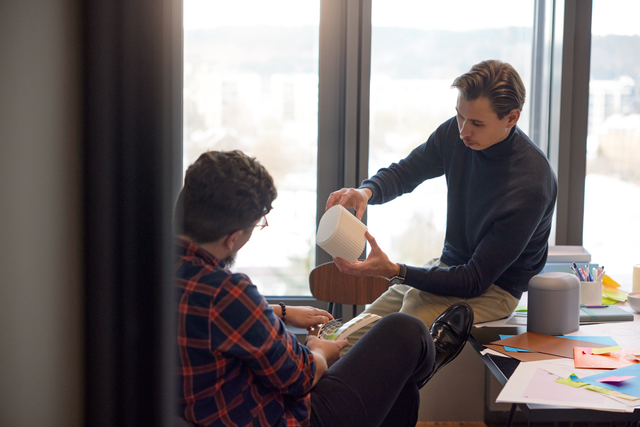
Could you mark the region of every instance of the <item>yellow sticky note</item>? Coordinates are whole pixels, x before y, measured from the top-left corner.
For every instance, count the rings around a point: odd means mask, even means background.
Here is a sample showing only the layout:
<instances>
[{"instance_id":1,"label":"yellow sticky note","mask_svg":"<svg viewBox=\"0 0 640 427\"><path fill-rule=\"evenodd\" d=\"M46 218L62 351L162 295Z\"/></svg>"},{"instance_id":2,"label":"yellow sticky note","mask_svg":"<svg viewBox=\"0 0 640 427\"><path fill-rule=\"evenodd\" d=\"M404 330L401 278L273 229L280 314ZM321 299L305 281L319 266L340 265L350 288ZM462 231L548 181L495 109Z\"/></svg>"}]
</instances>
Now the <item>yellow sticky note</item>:
<instances>
[{"instance_id":1,"label":"yellow sticky note","mask_svg":"<svg viewBox=\"0 0 640 427\"><path fill-rule=\"evenodd\" d=\"M632 401L639 400L640 398L635 396L627 395L616 391L612 391L607 395L614 397L622 398L623 399Z\"/></svg>"},{"instance_id":2,"label":"yellow sticky note","mask_svg":"<svg viewBox=\"0 0 640 427\"><path fill-rule=\"evenodd\" d=\"M615 281L609 276L606 273L603 277L602 281L603 285L606 285L616 287L620 287L620 284Z\"/></svg>"},{"instance_id":3,"label":"yellow sticky note","mask_svg":"<svg viewBox=\"0 0 640 427\"><path fill-rule=\"evenodd\" d=\"M599 355L604 354L608 354L612 352L619 351L620 351L620 346L610 346L612 347L599 348L595 348L591 349L593 354Z\"/></svg>"}]
</instances>

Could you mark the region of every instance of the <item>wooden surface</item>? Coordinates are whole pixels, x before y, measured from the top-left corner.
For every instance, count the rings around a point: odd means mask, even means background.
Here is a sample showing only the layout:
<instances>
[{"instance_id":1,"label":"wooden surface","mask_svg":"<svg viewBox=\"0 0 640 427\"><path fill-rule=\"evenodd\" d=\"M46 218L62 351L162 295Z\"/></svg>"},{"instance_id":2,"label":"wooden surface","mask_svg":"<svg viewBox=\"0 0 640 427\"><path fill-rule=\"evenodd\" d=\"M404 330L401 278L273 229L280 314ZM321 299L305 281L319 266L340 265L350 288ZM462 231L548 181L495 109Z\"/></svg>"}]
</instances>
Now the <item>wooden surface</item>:
<instances>
[{"instance_id":1,"label":"wooden surface","mask_svg":"<svg viewBox=\"0 0 640 427\"><path fill-rule=\"evenodd\" d=\"M320 301L331 302L341 304L353 304L357 305L370 304L379 296L386 291L390 284L389 280L378 277L360 277L347 274L340 272L337 267L332 261L328 263L322 264L313 269L310 275L310 289L313 296Z\"/></svg>"}]
</instances>

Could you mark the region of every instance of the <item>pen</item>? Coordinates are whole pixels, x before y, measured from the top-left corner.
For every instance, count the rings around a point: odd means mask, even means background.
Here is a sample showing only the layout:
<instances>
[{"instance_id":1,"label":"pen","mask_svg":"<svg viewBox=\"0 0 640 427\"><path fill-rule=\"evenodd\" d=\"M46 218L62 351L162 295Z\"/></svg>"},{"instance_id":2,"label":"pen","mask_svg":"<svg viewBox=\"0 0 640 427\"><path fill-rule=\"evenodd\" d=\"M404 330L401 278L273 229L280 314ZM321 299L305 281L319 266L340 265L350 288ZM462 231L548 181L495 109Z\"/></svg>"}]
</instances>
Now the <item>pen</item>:
<instances>
[{"instance_id":1,"label":"pen","mask_svg":"<svg viewBox=\"0 0 640 427\"><path fill-rule=\"evenodd\" d=\"M589 308L605 308L608 306L604 305L587 305L584 307Z\"/></svg>"},{"instance_id":2,"label":"pen","mask_svg":"<svg viewBox=\"0 0 640 427\"><path fill-rule=\"evenodd\" d=\"M585 272L583 268L580 268L579 270L581 274L582 278L583 276L583 281L590 281L589 278L588 273Z\"/></svg>"},{"instance_id":3,"label":"pen","mask_svg":"<svg viewBox=\"0 0 640 427\"><path fill-rule=\"evenodd\" d=\"M577 265L574 261L573 265L576 271L576 274L579 279L579 280L584 282L588 281L588 277L587 273L585 273L582 267L577 267Z\"/></svg>"},{"instance_id":4,"label":"pen","mask_svg":"<svg viewBox=\"0 0 640 427\"><path fill-rule=\"evenodd\" d=\"M584 281L580 273L575 266L570 266L571 270L575 276L580 280L578 281Z\"/></svg>"}]
</instances>

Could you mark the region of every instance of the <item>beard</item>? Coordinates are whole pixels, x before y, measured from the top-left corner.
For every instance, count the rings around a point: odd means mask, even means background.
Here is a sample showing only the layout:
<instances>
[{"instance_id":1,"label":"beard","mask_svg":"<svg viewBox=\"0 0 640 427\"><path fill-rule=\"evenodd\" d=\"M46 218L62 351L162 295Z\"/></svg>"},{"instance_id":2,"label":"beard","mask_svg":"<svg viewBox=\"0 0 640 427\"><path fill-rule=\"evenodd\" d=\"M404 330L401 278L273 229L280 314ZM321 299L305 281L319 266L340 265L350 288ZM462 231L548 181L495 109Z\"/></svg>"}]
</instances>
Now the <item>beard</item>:
<instances>
[{"instance_id":1,"label":"beard","mask_svg":"<svg viewBox=\"0 0 640 427\"><path fill-rule=\"evenodd\" d=\"M228 269L230 269L234 264L236 260L237 252L230 255L222 260L225 264L225 268Z\"/></svg>"}]
</instances>

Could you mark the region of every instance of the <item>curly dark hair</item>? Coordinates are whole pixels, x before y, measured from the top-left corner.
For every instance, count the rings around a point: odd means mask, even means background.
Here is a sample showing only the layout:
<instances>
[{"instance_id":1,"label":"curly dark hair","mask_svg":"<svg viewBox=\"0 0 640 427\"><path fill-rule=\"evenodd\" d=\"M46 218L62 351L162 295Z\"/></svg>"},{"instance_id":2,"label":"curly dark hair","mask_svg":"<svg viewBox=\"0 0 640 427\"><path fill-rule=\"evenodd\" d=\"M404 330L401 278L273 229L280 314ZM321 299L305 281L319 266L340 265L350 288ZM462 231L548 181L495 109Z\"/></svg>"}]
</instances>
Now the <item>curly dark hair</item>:
<instances>
[{"instance_id":1,"label":"curly dark hair","mask_svg":"<svg viewBox=\"0 0 640 427\"><path fill-rule=\"evenodd\" d=\"M249 228L272 209L272 202L278 195L272 178L265 168L255 159L238 150L232 151L210 151L203 154L187 169L183 187L178 198L175 211L175 219L176 233L184 235L199 244L214 242L232 233Z\"/></svg>"},{"instance_id":2,"label":"curly dark hair","mask_svg":"<svg viewBox=\"0 0 640 427\"><path fill-rule=\"evenodd\" d=\"M458 89L463 98L470 101L482 97L486 97L500 120L515 109L522 110L526 96L526 90L518 73L510 64L497 60L486 60L474 65L471 69L454 80L452 87Z\"/></svg>"}]
</instances>

